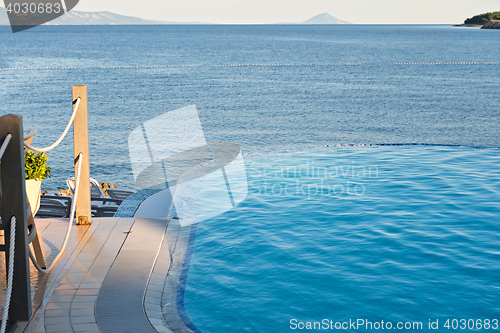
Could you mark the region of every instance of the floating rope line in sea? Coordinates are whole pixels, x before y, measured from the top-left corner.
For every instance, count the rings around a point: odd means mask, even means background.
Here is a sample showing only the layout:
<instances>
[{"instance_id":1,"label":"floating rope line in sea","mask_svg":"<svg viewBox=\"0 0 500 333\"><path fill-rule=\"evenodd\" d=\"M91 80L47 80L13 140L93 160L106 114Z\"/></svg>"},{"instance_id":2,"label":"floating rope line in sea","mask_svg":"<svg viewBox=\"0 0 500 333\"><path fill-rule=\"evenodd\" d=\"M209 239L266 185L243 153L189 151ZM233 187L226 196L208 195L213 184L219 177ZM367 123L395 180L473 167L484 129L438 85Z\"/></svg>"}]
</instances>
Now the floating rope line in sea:
<instances>
[{"instance_id":1,"label":"floating rope line in sea","mask_svg":"<svg viewBox=\"0 0 500 333\"><path fill-rule=\"evenodd\" d=\"M76 69L87 69L87 67L35 67L31 68L0 68L0 71L9 71L36 70L60 70L65 69L63 70Z\"/></svg>"},{"instance_id":2,"label":"floating rope line in sea","mask_svg":"<svg viewBox=\"0 0 500 333\"><path fill-rule=\"evenodd\" d=\"M298 64L234 64L218 65L214 65L214 67L242 67L261 66L354 66L367 65L364 63L344 63L346 64L338 63L300 63Z\"/></svg>"},{"instance_id":3,"label":"floating rope line in sea","mask_svg":"<svg viewBox=\"0 0 500 333\"><path fill-rule=\"evenodd\" d=\"M485 62L481 63L477 62L443 62L435 63L429 62L431 63L394 63L391 65L467 65L492 64L499 64L499 62Z\"/></svg>"},{"instance_id":4,"label":"floating rope line in sea","mask_svg":"<svg viewBox=\"0 0 500 333\"><path fill-rule=\"evenodd\" d=\"M432 65L499 65L500 62L403 62L399 63L301 63L279 64L266 63L260 64L227 64L209 65L208 67L216 68L225 67L274 67L297 66L385 66L397 66ZM204 67L199 65L151 65L147 66L111 66L89 67L42 67L20 68L0 68L0 71L24 71L47 70L67 70L90 69L143 69L166 68L185 68Z\"/></svg>"},{"instance_id":5,"label":"floating rope line in sea","mask_svg":"<svg viewBox=\"0 0 500 333\"><path fill-rule=\"evenodd\" d=\"M87 69L124 69L147 68L176 68L191 67L195 67L195 65L166 65L164 66L117 66L85 67L43 67L21 68L0 68L0 71L26 71L31 70L29 71L40 70L64 70Z\"/></svg>"},{"instance_id":6,"label":"floating rope line in sea","mask_svg":"<svg viewBox=\"0 0 500 333\"><path fill-rule=\"evenodd\" d=\"M157 66L117 66L99 67L102 69L123 69L142 68L174 68L193 67L197 67L194 65L162 65L164 66L159 65Z\"/></svg>"},{"instance_id":7,"label":"floating rope line in sea","mask_svg":"<svg viewBox=\"0 0 500 333\"><path fill-rule=\"evenodd\" d=\"M239 67L262 66L352 66L375 65L436 65L477 65L484 64L482 65L496 64L500 64L500 62L446 62L437 62L435 63L431 62L407 63L392 63L388 64L382 63L375 64L365 63L311 63L289 64L234 64L218 65L214 65L214 67Z\"/></svg>"}]
</instances>

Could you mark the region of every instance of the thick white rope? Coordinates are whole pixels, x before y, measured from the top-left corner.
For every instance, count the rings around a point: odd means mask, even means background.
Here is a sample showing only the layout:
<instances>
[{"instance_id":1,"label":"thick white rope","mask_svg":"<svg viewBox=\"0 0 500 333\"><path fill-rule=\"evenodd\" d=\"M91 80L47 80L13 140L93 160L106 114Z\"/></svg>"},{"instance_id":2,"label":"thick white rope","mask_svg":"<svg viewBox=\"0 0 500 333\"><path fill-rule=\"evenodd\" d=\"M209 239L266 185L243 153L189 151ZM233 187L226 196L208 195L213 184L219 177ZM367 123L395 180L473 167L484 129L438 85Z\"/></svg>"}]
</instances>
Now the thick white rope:
<instances>
[{"instance_id":1,"label":"thick white rope","mask_svg":"<svg viewBox=\"0 0 500 333\"><path fill-rule=\"evenodd\" d=\"M24 142L25 147L26 147L31 150L37 152L46 152L52 150L59 145L66 135L69 130L78 110L81 98L78 98L75 105L72 116L71 117L66 128L63 133L60 137L55 143L48 147L42 148L37 148L32 146L26 142Z\"/></svg>"},{"instance_id":2,"label":"thick white rope","mask_svg":"<svg viewBox=\"0 0 500 333\"><path fill-rule=\"evenodd\" d=\"M71 213L69 223L64 241L60 250L56 257L54 259L49 267L45 269L41 268L34 256L30 247L29 251L29 255L33 264L38 271L45 274L49 273L55 266L57 262L61 257L69 239L75 213L79 187L81 168L83 154L81 152L78 159L79 159L77 172L77 176L75 186L75 190L73 198Z\"/></svg>"},{"instance_id":3,"label":"thick white rope","mask_svg":"<svg viewBox=\"0 0 500 333\"><path fill-rule=\"evenodd\" d=\"M12 135L10 134L8 134L5 139L0 149L0 160L1 160L3 156L8 145L9 144L12 137Z\"/></svg>"},{"instance_id":4,"label":"thick white rope","mask_svg":"<svg viewBox=\"0 0 500 333\"><path fill-rule=\"evenodd\" d=\"M10 237L9 256L9 260L7 282L7 292L4 307L1 326L0 331L1 333L5 333L8 317L10 305L12 290L13 281L14 261L15 244L16 236L16 218L14 215L11 219Z\"/></svg>"}]
</instances>

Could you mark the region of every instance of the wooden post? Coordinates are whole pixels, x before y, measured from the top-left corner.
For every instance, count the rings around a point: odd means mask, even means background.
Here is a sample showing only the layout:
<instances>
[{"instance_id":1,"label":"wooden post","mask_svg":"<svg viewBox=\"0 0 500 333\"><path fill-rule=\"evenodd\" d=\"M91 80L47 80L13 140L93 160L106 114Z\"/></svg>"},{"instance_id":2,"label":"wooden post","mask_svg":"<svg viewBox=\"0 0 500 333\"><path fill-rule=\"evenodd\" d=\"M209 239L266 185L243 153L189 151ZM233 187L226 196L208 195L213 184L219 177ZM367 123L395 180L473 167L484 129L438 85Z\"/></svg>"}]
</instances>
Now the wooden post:
<instances>
[{"instance_id":1,"label":"wooden post","mask_svg":"<svg viewBox=\"0 0 500 333\"><path fill-rule=\"evenodd\" d=\"M76 224L91 224L91 204L89 154L89 148L88 115L87 86L83 85L77 85L72 87L73 99L73 107L75 104L77 99L81 98L80 105L73 122L74 142L75 183L76 182L78 163L78 155L83 152L81 170L80 183L76 207Z\"/></svg>"},{"instance_id":2,"label":"wooden post","mask_svg":"<svg viewBox=\"0 0 500 333\"><path fill-rule=\"evenodd\" d=\"M25 186L25 171L24 154L23 127L22 116L9 114L0 118L0 138L3 144L3 139L10 133L12 138L4 154L0 165L1 169L2 185L3 193L2 197L3 203L3 211L2 220L5 228L6 258L6 267L8 267L8 253L11 241L10 236L11 219L14 215L17 221L16 226L15 249L12 296L9 314L9 320L18 321L29 321L32 315L31 300L30 275L28 253L28 232L27 209Z\"/></svg>"}]
</instances>

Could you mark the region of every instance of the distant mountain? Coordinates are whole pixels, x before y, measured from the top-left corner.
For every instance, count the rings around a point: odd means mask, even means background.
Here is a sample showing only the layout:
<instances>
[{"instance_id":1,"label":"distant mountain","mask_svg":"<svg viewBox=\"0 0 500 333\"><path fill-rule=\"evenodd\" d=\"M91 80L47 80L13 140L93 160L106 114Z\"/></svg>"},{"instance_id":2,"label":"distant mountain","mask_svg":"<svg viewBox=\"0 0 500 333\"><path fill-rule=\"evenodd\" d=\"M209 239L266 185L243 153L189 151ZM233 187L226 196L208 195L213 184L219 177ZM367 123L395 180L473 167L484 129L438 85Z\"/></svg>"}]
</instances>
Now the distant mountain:
<instances>
[{"instance_id":1,"label":"distant mountain","mask_svg":"<svg viewBox=\"0 0 500 333\"><path fill-rule=\"evenodd\" d=\"M176 22L168 21L146 20L141 18L116 14L107 11L99 12L89 12L71 11L66 14L54 20L47 23L49 25L155 25L178 24L208 24L210 23L192 22ZM313 17L306 21L301 23L278 23L281 24L352 24L349 22L341 20L327 13L323 13ZM0 25L9 25L10 23L5 8L0 7Z\"/></svg>"},{"instance_id":2,"label":"distant mountain","mask_svg":"<svg viewBox=\"0 0 500 333\"><path fill-rule=\"evenodd\" d=\"M49 25L134 25L141 24L139 25L152 24L163 24L159 21L150 21L135 17L127 16L120 15L108 12L88 12L70 11L64 15L54 20L47 23Z\"/></svg>"},{"instance_id":3,"label":"distant mountain","mask_svg":"<svg viewBox=\"0 0 500 333\"><path fill-rule=\"evenodd\" d=\"M352 24L352 23L342 20L339 19L327 13L323 13L315 16L303 22L285 22L275 23L277 24L281 24L285 25L294 24L292 25L299 24L317 24L321 25L322 24L326 25L339 24Z\"/></svg>"},{"instance_id":4,"label":"distant mountain","mask_svg":"<svg viewBox=\"0 0 500 333\"><path fill-rule=\"evenodd\" d=\"M339 19L327 13L323 13L308 19L307 21L300 23L303 24L352 24L352 23L345 21Z\"/></svg>"},{"instance_id":5,"label":"distant mountain","mask_svg":"<svg viewBox=\"0 0 500 333\"><path fill-rule=\"evenodd\" d=\"M54 20L47 23L47 25L152 25L175 24L205 24L207 23L193 22L175 22L165 21L147 20L135 17L120 15L109 12L87 12L71 11L66 14ZM5 8L0 7L0 25L10 25Z\"/></svg>"},{"instance_id":6,"label":"distant mountain","mask_svg":"<svg viewBox=\"0 0 500 333\"><path fill-rule=\"evenodd\" d=\"M141 18L116 14L107 11L101 12L87 12L71 11L66 14L48 23L50 25L151 25L174 24L204 24L199 22L173 22L169 21L147 20Z\"/></svg>"}]
</instances>

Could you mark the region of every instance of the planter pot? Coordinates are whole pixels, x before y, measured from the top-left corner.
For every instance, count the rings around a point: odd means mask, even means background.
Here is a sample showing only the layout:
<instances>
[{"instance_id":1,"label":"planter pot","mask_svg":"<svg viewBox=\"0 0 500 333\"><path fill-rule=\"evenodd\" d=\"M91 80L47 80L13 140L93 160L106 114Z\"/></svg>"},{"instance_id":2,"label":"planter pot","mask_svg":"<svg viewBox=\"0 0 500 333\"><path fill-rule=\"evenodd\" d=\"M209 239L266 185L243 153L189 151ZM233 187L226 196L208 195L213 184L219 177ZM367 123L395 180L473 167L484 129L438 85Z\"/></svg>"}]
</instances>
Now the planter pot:
<instances>
[{"instance_id":1,"label":"planter pot","mask_svg":"<svg viewBox=\"0 0 500 333\"><path fill-rule=\"evenodd\" d=\"M27 180L25 181L26 187L27 199L29 202L33 216L35 216L40 206L41 181L33 180Z\"/></svg>"}]
</instances>

